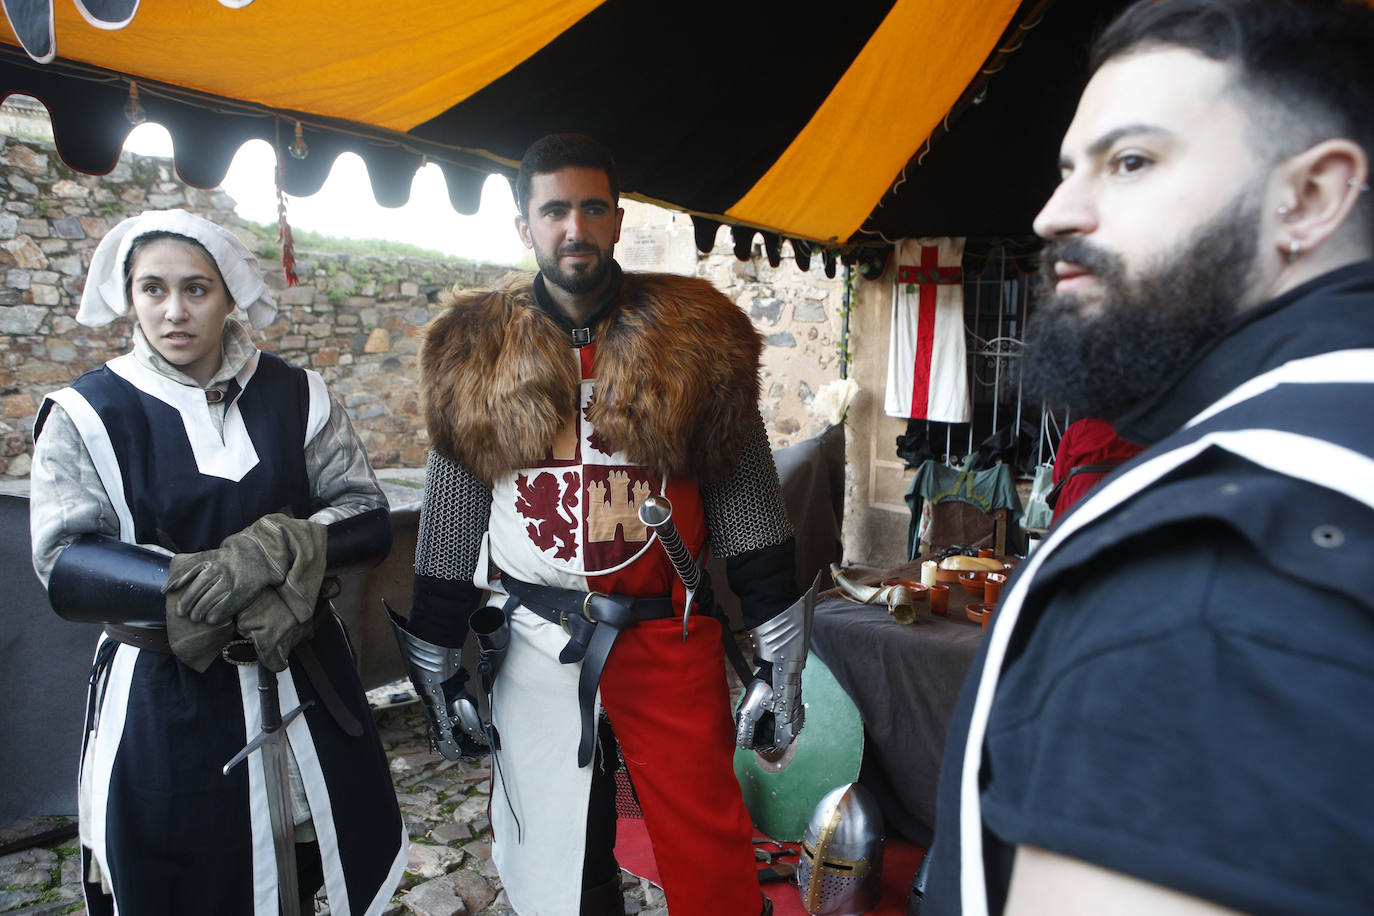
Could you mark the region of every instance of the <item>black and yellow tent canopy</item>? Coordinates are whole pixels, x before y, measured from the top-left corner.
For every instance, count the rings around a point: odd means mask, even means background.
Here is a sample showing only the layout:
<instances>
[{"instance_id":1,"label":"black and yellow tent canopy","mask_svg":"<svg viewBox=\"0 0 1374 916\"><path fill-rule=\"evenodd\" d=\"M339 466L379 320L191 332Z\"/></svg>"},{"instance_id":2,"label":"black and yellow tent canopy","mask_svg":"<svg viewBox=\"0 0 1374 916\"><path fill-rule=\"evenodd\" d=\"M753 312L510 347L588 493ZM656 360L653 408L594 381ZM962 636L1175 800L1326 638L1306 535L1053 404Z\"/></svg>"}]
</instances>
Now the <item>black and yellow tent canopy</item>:
<instances>
[{"instance_id":1,"label":"black and yellow tent canopy","mask_svg":"<svg viewBox=\"0 0 1374 916\"><path fill-rule=\"evenodd\" d=\"M319 190L339 152L354 151L366 161L377 201L394 207L407 200L414 171L427 160L443 168L454 207L474 213L488 173L512 174L524 147L546 132L573 130L597 136L616 151L624 193L693 214L703 244L724 221L744 246L761 229L773 255L784 236L801 255L917 235L1023 235L1055 179L1056 148L1083 77L1087 37L1120 0L859 0L846 4L788 4L711 0L680 4L624 0L431 0L421 4L323 0L3 0L9 22L0 26L0 93L34 95L48 107L62 160L77 170L101 175L113 168L128 130L132 86L147 118L170 129L178 174L192 185L216 186L242 142L261 137L285 152L299 133L309 153L302 159L283 154L285 190L299 196Z\"/></svg>"}]
</instances>

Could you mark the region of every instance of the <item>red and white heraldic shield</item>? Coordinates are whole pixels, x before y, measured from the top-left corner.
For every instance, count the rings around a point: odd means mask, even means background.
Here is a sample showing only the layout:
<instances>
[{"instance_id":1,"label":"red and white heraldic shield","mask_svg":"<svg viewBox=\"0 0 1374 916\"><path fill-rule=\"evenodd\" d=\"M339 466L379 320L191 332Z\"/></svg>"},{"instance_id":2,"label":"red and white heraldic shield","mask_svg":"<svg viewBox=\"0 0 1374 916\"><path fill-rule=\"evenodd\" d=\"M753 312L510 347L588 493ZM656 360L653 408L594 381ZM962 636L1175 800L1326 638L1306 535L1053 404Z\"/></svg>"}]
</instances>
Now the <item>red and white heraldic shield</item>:
<instances>
[{"instance_id":1,"label":"red and white heraldic shield","mask_svg":"<svg viewBox=\"0 0 1374 916\"><path fill-rule=\"evenodd\" d=\"M598 436L588 417L596 394L591 374L595 345L579 350L582 373L578 414L566 422L540 464L513 472L494 484L489 551L498 568L518 578L566 587L638 594L656 594L670 591L674 578L665 553L638 518L638 507L649 495L666 495L674 504L674 520L687 546L696 554L705 537L699 493L691 480L666 481L658 474L630 463Z\"/></svg>"}]
</instances>

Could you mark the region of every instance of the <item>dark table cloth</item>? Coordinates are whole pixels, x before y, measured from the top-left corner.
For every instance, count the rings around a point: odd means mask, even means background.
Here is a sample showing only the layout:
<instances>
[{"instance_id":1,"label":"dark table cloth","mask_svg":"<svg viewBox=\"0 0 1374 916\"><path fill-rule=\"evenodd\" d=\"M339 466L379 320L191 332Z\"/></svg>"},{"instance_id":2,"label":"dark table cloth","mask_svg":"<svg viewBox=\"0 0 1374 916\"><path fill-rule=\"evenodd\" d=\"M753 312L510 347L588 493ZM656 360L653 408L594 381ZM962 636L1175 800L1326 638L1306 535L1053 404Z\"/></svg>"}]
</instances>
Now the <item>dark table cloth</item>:
<instances>
[{"instance_id":1,"label":"dark table cloth","mask_svg":"<svg viewBox=\"0 0 1374 916\"><path fill-rule=\"evenodd\" d=\"M955 702L985 631L967 619L964 608L970 597L956 582L950 586L949 610L945 617L932 616L928 599L917 603L917 620L908 626L895 623L882 606L858 605L839 597L828 597L817 603L812 635L812 649L820 656L858 707L865 727L865 753L860 782L874 793L883 811L888 831L924 847L929 845L935 825L936 793L945 736ZM891 574L919 580L919 562L893 570Z\"/></svg>"}]
</instances>

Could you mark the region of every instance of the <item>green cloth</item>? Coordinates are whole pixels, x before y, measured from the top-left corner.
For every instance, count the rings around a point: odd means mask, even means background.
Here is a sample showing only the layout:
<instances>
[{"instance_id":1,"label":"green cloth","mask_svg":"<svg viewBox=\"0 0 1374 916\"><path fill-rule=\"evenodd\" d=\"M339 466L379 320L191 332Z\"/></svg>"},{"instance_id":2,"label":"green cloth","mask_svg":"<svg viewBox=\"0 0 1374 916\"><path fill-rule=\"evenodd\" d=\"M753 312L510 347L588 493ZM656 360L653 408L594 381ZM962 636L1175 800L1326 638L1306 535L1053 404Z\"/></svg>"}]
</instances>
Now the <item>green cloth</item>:
<instances>
[{"instance_id":1,"label":"green cloth","mask_svg":"<svg viewBox=\"0 0 1374 916\"><path fill-rule=\"evenodd\" d=\"M908 531L907 550L908 561L913 560L919 555L919 523L924 501L936 504L949 500L956 500L974 505L986 513L1005 508L1009 510L1009 528L1018 525L1021 512L1020 502L1009 466L1000 463L991 468L976 471L952 467L933 460L926 460L918 469L905 495L905 500L911 512Z\"/></svg>"}]
</instances>

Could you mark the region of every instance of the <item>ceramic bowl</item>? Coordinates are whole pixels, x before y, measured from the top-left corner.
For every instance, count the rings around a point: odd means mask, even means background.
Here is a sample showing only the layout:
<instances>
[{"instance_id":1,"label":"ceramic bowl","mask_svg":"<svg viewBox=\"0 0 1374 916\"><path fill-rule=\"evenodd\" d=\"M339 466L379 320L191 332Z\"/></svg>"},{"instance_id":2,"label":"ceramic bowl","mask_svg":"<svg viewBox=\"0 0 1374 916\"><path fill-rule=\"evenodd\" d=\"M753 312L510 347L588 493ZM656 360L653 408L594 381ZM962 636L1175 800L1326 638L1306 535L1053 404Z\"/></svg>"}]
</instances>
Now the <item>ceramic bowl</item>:
<instances>
[{"instance_id":1,"label":"ceramic bowl","mask_svg":"<svg viewBox=\"0 0 1374 916\"><path fill-rule=\"evenodd\" d=\"M989 571L982 570L970 570L959 572L958 577L959 583L972 598L978 601L982 601L985 593L985 581Z\"/></svg>"},{"instance_id":2,"label":"ceramic bowl","mask_svg":"<svg viewBox=\"0 0 1374 916\"><path fill-rule=\"evenodd\" d=\"M919 601L928 598L928 587L915 580L902 578L890 578L881 580L880 587L901 586L906 587L911 593L914 600Z\"/></svg>"},{"instance_id":3,"label":"ceramic bowl","mask_svg":"<svg viewBox=\"0 0 1374 916\"><path fill-rule=\"evenodd\" d=\"M990 617L995 607L993 604L981 603L968 603L965 608L966 615L971 622L980 624L985 628Z\"/></svg>"}]
</instances>

